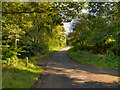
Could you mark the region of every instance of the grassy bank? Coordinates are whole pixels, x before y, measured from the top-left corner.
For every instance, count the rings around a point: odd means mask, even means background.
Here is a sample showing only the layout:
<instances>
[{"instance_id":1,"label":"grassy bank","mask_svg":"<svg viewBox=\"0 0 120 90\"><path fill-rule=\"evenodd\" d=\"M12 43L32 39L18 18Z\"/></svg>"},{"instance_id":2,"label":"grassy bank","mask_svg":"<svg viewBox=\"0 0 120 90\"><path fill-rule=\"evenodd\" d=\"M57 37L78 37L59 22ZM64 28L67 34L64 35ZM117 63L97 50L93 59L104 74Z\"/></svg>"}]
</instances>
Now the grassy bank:
<instances>
[{"instance_id":1,"label":"grassy bank","mask_svg":"<svg viewBox=\"0 0 120 90\"><path fill-rule=\"evenodd\" d=\"M28 63L28 67L25 66L25 62L24 62L25 60L18 62L16 66L12 67L3 67L2 71L3 69L2 76L3 74L2 81L2 87L5 88L30 88L32 85L36 80L40 73L42 73L43 70L42 67L37 66L33 63L32 62Z\"/></svg>"},{"instance_id":2,"label":"grassy bank","mask_svg":"<svg viewBox=\"0 0 120 90\"><path fill-rule=\"evenodd\" d=\"M47 53L43 55L41 55L39 54L33 57L30 57L29 60L28 67L25 66L26 59L18 59L18 62L14 65L16 66L13 66L3 65L2 72L2 88L30 88L35 82L38 78L41 73L43 72L43 68L36 65L35 65L38 59L39 60L43 58L49 57L51 55L55 52L63 48L64 47L58 47L56 48L55 48L48 53Z\"/></svg>"},{"instance_id":3,"label":"grassy bank","mask_svg":"<svg viewBox=\"0 0 120 90\"><path fill-rule=\"evenodd\" d=\"M120 59L120 57L114 55L100 54L95 54L91 51L87 51L83 50L79 51L75 51L72 47L67 53L67 55L71 57L71 58L77 62L84 62L82 63L93 65L93 66L106 68L113 69L118 69L119 65L118 66Z\"/></svg>"}]
</instances>

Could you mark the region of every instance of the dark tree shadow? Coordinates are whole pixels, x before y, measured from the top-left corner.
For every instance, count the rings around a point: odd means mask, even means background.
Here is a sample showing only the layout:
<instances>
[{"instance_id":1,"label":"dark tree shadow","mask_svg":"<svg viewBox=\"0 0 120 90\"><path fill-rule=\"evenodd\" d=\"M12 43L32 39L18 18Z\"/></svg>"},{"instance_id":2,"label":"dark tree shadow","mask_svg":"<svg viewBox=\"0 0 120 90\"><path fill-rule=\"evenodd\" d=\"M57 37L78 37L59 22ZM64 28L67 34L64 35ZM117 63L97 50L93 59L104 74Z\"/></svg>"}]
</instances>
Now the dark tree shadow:
<instances>
[{"instance_id":1,"label":"dark tree shadow","mask_svg":"<svg viewBox=\"0 0 120 90\"><path fill-rule=\"evenodd\" d=\"M118 82L108 83L103 82L91 81L85 81L81 79L81 81L79 78L79 83L75 82L76 80L77 79L67 77L66 75L62 74L61 75L55 74L46 74L42 77L42 81L40 81L41 79L37 81L34 85L34 86L31 87L31 89L36 88L118 88L119 83ZM51 76L54 77L54 80L50 82L47 82ZM64 81L64 83L60 83L60 81ZM58 82L55 82L56 81Z\"/></svg>"},{"instance_id":2,"label":"dark tree shadow","mask_svg":"<svg viewBox=\"0 0 120 90\"><path fill-rule=\"evenodd\" d=\"M67 60L64 62L68 62L68 66L70 62L71 63L75 63L73 65L69 67L70 66L66 67L64 67L62 68L68 69L73 69L78 70L76 69L81 70L82 70L93 73L98 74L105 74L115 76L119 76L120 78L120 73L119 75L120 71L120 70L116 69L108 69L96 67L91 65L85 64L81 62L79 62L79 63L73 60L69 57L68 57L66 53L68 51L60 51L62 52L57 52L52 55L49 60L53 60L51 64L55 64L56 63L55 59L58 59L60 57ZM60 53L64 54L60 56L59 55ZM54 56L57 54L59 56ZM63 57L66 56L65 58ZM60 66L55 66L58 67ZM63 67L59 67L61 68ZM61 61L60 62L61 64ZM87 67L89 68L86 68Z\"/></svg>"},{"instance_id":3,"label":"dark tree shadow","mask_svg":"<svg viewBox=\"0 0 120 90\"><path fill-rule=\"evenodd\" d=\"M57 72L62 72L64 73L64 70L69 70L67 69L75 71L80 70L85 71L89 73L97 74L110 75L120 77L119 73L120 71L120 70L112 69L98 68L87 64L79 63L78 63L74 61L69 57L68 57L66 53L68 51L58 51L60 52L56 52L48 58L40 60L37 64L37 65L42 66L48 66L44 68L47 70L49 69ZM117 82L108 83L104 82L92 81L86 81L82 79L77 80L76 78L71 78L67 76L66 75L66 74L57 74L49 72L50 73L46 73L41 76L40 77L38 81L36 81L36 83L31 87L34 88L118 88L119 83ZM51 78L54 78L53 81L48 80ZM41 62L46 61L43 63ZM75 82L78 81L80 82ZM47 82L48 81L50 82ZM65 83L62 83L63 82Z\"/></svg>"}]
</instances>

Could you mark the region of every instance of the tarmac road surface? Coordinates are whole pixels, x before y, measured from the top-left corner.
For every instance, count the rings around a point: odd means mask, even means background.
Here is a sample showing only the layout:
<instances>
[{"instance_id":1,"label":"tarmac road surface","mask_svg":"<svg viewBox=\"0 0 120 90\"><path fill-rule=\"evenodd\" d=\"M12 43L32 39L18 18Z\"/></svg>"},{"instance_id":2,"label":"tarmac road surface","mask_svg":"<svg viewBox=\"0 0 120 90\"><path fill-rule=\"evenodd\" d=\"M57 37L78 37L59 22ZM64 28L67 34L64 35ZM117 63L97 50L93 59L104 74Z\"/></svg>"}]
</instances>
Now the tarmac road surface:
<instances>
[{"instance_id":1,"label":"tarmac road surface","mask_svg":"<svg viewBox=\"0 0 120 90\"><path fill-rule=\"evenodd\" d=\"M93 66L81 63L78 63L69 58L66 53L67 51L68 49L69 51L70 46L68 46L55 53L48 58L40 60L39 60L37 64L41 66L42 64L42 66L46 65L45 69L41 77L36 82L32 87L33 88L117 88L118 86L118 78L119 78L118 74L118 70L111 69L97 68Z\"/></svg>"}]
</instances>

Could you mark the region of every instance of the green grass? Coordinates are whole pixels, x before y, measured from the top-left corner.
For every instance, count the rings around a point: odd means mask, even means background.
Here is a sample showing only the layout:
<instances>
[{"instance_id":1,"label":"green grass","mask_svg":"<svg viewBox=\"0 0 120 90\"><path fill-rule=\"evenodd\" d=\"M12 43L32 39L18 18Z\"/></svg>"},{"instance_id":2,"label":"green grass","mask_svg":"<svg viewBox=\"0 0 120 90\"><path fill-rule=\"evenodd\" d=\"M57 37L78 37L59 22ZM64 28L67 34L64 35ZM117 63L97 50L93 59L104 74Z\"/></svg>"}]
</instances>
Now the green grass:
<instances>
[{"instance_id":1,"label":"green grass","mask_svg":"<svg viewBox=\"0 0 120 90\"><path fill-rule=\"evenodd\" d=\"M35 83L39 76L43 71L43 68L36 65L35 65L37 61L38 60L48 57L54 53L55 52L63 48L64 47L58 47L53 49L50 51L50 52L44 55L39 55L39 54L33 57L29 58L29 60L28 67L25 66L25 59L19 59L19 60L16 65L17 66L12 67L10 66L8 67L7 65L3 65L2 72L2 88L29 88Z\"/></svg>"},{"instance_id":2,"label":"green grass","mask_svg":"<svg viewBox=\"0 0 120 90\"><path fill-rule=\"evenodd\" d=\"M14 67L4 67L2 71L3 71L2 74L3 75L2 78L2 87L5 88L29 88L31 87L34 82L35 84L35 82L39 76L40 72L41 74L43 70L41 67L37 66L33 63L28 63L28 67L26 67L24 62L18 62L16 66Z\"/></svg>"},{"instance_id":3,"label":"green grass","mask_svg":"<svg viewBox=\"0 0 120 90\"><path fill-rule=\"evenodd\" d=\"M118 66L120 59L120 58L114 55L100 54L93 54L92 51L84 51L86 50L82 51L84 50L80 51L74 51L73 48L71 49L67 52L67 55L71 57L71 58L77 62L80 62L91 65L98 67L101 67L111 69L118 69L119 68L119 64Z\"/></svg>"}]
</instances>

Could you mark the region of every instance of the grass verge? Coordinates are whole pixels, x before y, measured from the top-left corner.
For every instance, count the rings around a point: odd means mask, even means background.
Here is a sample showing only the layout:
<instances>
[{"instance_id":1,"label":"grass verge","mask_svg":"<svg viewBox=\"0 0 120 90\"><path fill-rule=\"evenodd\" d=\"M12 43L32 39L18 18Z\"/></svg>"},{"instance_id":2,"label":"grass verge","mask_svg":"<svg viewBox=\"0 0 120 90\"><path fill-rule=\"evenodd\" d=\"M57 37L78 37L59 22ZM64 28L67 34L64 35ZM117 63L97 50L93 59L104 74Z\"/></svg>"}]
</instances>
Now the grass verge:
<instances>
[{"instance_id":1,"label":"grass verge","mask_svg":"<svg viewBox=\"0 0 120 90\"><path fill-rule=\"evenodd\" d=\"M43 68L36 65L35 65L37 61L38 60L48 57L54 53L55 52L65 47L58 47L53 49L48 53L43 55L39 55L39 54L33 57L29 58L29 60L28 67L25 66L25 59L18 59L18 61L16 65L14 66L3 65L2 72L2 88L29 88L35 83L39 76L43 71Z\"/></svg>"},{"instance_id":2,"label":"grass verge","mask_svg":"<svg viewBox=\"0 0 120 90\"><path fill-rule=\"evenodd\" d=\"M80 62L91 65L98 67L101 67L109 69L119 69L119 65L120 57L118 57L114 55L100 54L95 54L91 52L93 51L87 51L83 50L79 51L74 51L74 50L72 47L69 51L68 49L67 55L77 62Z\"/></svg>"},{"instance_id":3,"label":"grass verge","mask_svg":"<svg viewBox=\"0 0 120 90\"><path fill-rule=\"evenodd\" d=\"M35 81L36 81L38 76L39 76L40 72L41 74L43 70L42 67L36 66L34 63L30 62L28 63L28 67L25 66L25 59L23 60L19 60L19 61L16 66L12 67L14 66L10 66L8 67L4 66L2 69L2 88L30 88Z\"/></svg>"}]
</instances>

